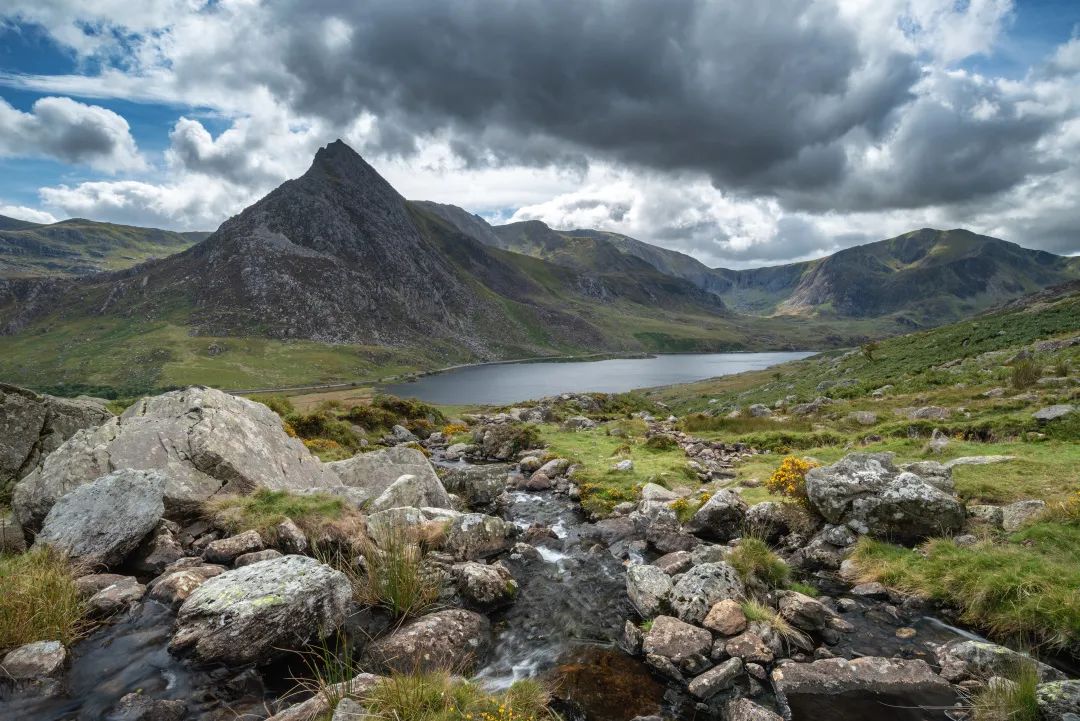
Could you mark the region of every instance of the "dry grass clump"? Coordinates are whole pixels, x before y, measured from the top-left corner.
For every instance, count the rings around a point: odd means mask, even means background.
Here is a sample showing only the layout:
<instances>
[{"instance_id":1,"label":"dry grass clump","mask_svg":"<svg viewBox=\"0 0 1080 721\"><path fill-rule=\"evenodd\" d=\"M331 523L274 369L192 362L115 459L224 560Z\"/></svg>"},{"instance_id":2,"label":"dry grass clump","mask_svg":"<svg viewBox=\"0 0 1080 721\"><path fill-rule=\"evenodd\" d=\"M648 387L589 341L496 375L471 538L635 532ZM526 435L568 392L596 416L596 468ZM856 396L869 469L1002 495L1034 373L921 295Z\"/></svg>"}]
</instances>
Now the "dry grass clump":
<instances>
[{"instance_id":1,"label":"dry grass clump","mask_svg":"<svg viewBox=\"0 0 1080 721\"><path fill-rule=\"evenodd\" d=\"M56 639L67 645L76 640L88 627L85 615L85 608L78 595L74 582L77 573L62 554L45 547L18 555L0 556L0 652L31 642Z\"/></svg>"}]
</instances>

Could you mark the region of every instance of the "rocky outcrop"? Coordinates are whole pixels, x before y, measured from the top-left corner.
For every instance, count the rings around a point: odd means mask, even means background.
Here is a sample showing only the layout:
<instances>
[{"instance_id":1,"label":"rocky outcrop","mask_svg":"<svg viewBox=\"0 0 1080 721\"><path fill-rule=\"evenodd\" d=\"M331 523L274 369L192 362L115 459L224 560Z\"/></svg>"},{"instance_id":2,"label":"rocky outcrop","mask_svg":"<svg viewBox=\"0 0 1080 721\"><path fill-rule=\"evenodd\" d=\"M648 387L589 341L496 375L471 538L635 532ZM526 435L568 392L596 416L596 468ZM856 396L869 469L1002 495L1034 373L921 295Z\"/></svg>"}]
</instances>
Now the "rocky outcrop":
<instances>
[{"instance_id":1,"label":"rocky outcrop","mask_svg":"<svg viewBox=\"0 0 1080 721\"><path fill-rule=\"evenodd\" d=\"M61 551L75 561L92 567L102 565L109 567L119 565L157 525L164 511L163 496L167 481L161 472L126 470L117 471L80 486L60 498L46 516L35 545L46 545Z\"/></svg>"},{"instance_id":2,"label":"rocky outcrop","mask_svg":"<svg viewBox=\"0 0 1080 721\"><path fill-rule=\"evenodd\" d=\"M372 503L394 485L403 475L415 476L417 487L443 487L425 454L415 448L396 446L390 448L359 454L349 459L326 464L326 468L333 472L348 490L346 497L358 506ZM399 503L400 506L428 506L438 504L426 503ZM447 504L439 506L450 508L444 488L439 500ZM380 510L396 506L386 505L390 498L383 500Z\"/></svg>"},{"instance_id":3,"label":"rocky outcrop","mask_svg":"<svg viewBox=\"0 0 1080 721\"><path fill-rule=\"evenodd\" d=\"M118 418L113 418L97 428L80 430L46 458L44 463L19 482L14 493L14 507L22 525L36 529L57 499L74 489L118 468L161 471L166 478L165 495L166 510L185 513L196 509L204 500L217 493L249 493L261 487L276 490L298 490L339 486L339 481L296 439L286 435L279 417L264 405L209 388L194 387L139 400Z\"/></svg>"},{"instance_id":4,"label":"rocky outcrop","mask_svg":"<svg viewBox=\"0 0 1080 721\"><path fill-rule=\"evenodd\" d=\"M931 536L953 533L962 529L966 514L963 505L955 496L942 490L914 473L897 469L890 453L871 454L855 453L847 456L833 465L814 468L807 473L806 486L810 502L825 519L836 524L845 524L871 535L903 543L914 543Z\"/></svg>"},{"instance_id":5,"label":"rocky outcrop","mask_svg":"<svg viewBox=\"0 0 1080 721\"><path fill-rule=\"evenodd\" d=\"M472 510L488 510L493 509L499 496L504 490L506 479L512 468L511 464L490 464L450 470L442 479L443 485L448 491L462 498Z\"/></svg>"},{"instance_id":6,"label":"rocky outcrop","mask_svg":"<svg viewBox=\"0 0 1080 721\"><path fill-rule=\"evenodd\" d=\"M100 401L85 398L71 399L38 394L27 389L0 383L0 494L30 472L48 455L79 430L98 426L114 416Z\"/></svg>"},{"instance_id":7,"label":"rocky outcrop","mask_svg":"<svg viewBox=\"0 0 1080 721\"><path fill-rule=\"evenodd\" d=\"M451 670L456 673L467 673L484 661L491 644L491 630L489 621L481 614L461 609L451 609L430 614L414 620L369 644L365 651L365 659L374 669L407 673L440 670Z\"/></svg>"},{"instance_id":8,"label":"rocky outcrop","mask_svg":"<svg viewBox=\"0 0 1080 721\"><path fill-rule=\"evenodd\" d=\"M308 640L325 638L343 623L352 593L350 582L344 574L309 557L289 555L222 573L207 580L191 593L178 612L175 633L169 648L175 652L190 652L200 661L236 665L264 662L291 649L300 649Z\"/></svg>"}]
</instances>

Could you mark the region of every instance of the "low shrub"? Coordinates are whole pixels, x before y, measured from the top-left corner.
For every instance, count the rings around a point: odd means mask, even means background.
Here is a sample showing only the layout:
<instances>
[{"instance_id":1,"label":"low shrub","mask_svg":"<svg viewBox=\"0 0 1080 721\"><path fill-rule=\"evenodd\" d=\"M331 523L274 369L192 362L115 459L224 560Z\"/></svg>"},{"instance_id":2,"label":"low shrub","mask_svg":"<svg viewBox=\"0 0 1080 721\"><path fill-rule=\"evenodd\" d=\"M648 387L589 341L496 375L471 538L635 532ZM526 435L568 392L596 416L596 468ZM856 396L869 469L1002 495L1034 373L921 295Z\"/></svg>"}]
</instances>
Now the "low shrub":
<instances>
[{"instance_id":1,"label":"low shrub","mask_svg":"<svg viewBox=\"0 0 1080 721\"><path fill-rule=\"evenodd\" d=\"M75 589L74 580L75 574L63 555L45 547L18 555L0 556L0 652L31 642L47 640L58 640L69 646L87 629L84 607Z\"/></svg>"},{"instance_id":2,"label":"low shrub","mask_svg":"<svg viewBox=\"0 0 1080 721\"><path fill-rule=\"evenodd\" d=\"M444 423L446 419L441 411L436 407L414 398L403 399L392 395L380 394L374 397L371 404L372 407L382 409L392 414L399 419L410 420L425 419L434 424Z\"/></svg>"},{"instance_id":3,"label":"low shrub","mask_svg":"<svg viewBox=\"0 0 1080 721\"><path fill-rule=\"evenodd\" d=\"M765 483L766 488L772 493L784 496L807 508L810 506L806 488L806 473L817 464L810 461L793 456L787 456L782 461L780 465L770 476Z\"/></svg>"},{"instance_id":4,"label":"low shrub","mask_svg":"<svg viewBox=\"0 0 1080 721\"><path fill-rule=\"evenodd\" d=\"M645 447L651 450L664 452L673 450L678 447L678 443L674 437L666 434L656 434L649 437L645 442Z\"/></svg>"},{"instance_id":5,"label":"low shrub","mask_svg":"<svg viewBox=\"0 0 1080 721\"><path fill-rule=\"evenodd\" d=\"M261 395L249 396L249 399L264 404L282 418L294 414L296 410L289 398L282 395L271 395L267 396Z\"/></svg>"},{"instance_id":6,"label":"low shrub","mask_svg":"<svg viewBox=\"0 0 1080 721\"><path fill-rule=\"evenodd\" d=\"M849 440L846 436L830 431L806 432L782 430L776 430L739 436L734 439L756 449L776 453L789 453L794 451L831 446L844 446Z\"/></svg>"},{"instance_id":7,"label":"low shrub","mask_svg":"<svg viewBox=\"0 0 1080 721\"><path fill-rule=\"evenodd\" d=\"M485 447L500 449L508 446L511 454L516 455L522 451L542 447L542 439L539 431L534 424L494 424L475 429L473 433L473 440L477 443L484 443ZM485 441L486 436L489 440Z\"/></svg>"},{"instance_id":8,"label":"low shrub","mask_svg":"<svg viewBox=\"0 0 1080 721\"><path fill-rule=\"evenodd\" d=\"M389 523L372 529L372 536L361 543L360 549L365 565L364 573L349 573L359 600L363 603L384 608L398 618L420 615L434 604L439 595L439 579L425 568L423 562L425 547L434 541L433 535L435 527L414 527L403 524Z\"/></svg>"},{"instance_id":9,"label":"low shrub","mask_svg":"<svg viewBox=\"0 0 1080 721\"><path fill-rule=\"evenodd\" d=\"M1025 358L1018 360L1012 364L1011 375L1010 381L1013 388L1020 390L1024 390L1036 385L1042 374L1042 367L1034 360Z\"/></svg>"}]
</instances>

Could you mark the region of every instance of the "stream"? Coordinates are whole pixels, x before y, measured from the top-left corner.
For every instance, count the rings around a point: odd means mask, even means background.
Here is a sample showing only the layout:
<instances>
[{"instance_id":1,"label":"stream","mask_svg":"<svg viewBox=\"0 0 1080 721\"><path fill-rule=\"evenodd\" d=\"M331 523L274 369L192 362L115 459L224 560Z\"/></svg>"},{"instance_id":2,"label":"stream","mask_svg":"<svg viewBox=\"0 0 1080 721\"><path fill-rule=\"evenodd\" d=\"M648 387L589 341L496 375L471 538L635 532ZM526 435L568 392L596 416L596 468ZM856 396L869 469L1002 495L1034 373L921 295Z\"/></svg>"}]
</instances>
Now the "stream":
<instances>
[{"instance_id":1,"label":"stream","mask_svg":"<svg viewBox=\"0 0 1080 721\"><path fill-rule=\"evenodd\" d=\"M490 615L495 633L493 652L477 676L493 689L504 688L519 678L540 677L550 681L566 721L627 721L639 715L663 714L668 718L691 719L693 706L684 693L653 676L642 660L628 656L616 646L626 619L637 619L625 591L625 565L642 559L621 560L596 542L575 501L554 491L530 492L510 490L505 497L501 515L518 525L537 551L508 553L502 560L521 585L514 604ZM126 694L139 690L148 698L185 700L191 721L217 721L265 718L271 703L295 685L291 679L303 674L303 665L281 663L258 669L196 668L166 651L175 617L173 610L148 600L120 620L98 629L71 647L72 664L66 676L70 695L0 702L0 718L27 721L97 721L110 718L109 711ZM896 656L934 661L932 646L959 638L979 638L942 621L878 601L859 599L860 608L843 615L856 629L831 650L839 656ZM915 721L919 719L947 719L946 712L917 709L918 698L902 706L858 706L837 715L841 709L797 708L794 721L822 718L858 718L870 712L876 721ZM810 579L838 598L847 588L824 579ZM436 457L435 464L461 468L462 462L449 464Z\"/></svg>"}]
</instances>

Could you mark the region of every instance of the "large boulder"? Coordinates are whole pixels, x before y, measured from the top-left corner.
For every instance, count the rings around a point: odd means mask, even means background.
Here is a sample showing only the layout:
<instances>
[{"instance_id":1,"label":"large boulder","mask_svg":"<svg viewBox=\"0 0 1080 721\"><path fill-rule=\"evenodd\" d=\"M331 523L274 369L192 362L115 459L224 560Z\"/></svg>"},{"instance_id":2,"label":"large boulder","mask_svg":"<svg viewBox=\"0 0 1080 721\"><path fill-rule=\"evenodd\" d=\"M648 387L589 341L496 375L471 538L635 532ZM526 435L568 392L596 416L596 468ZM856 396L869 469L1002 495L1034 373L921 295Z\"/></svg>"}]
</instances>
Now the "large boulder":
<instances>
[{"instance_id":1,"label":"large boulder","mask_svg":"<svg viewBox=\"0 0 1080 721\"><path fill-rule=\"evenodd\" d=\"M419 507L452 508L451 498L436 475L432 473L417 475L407 474L400 477L373 500L370 505L370 510L374 512L401 507Z\"/></svg>"},{"instance_id":2,"label":"large boulder","mask_svg":"<svg viewBox=\"0 0 1080 721\"><path fill-rule=\"evenodd\" d=\"M450 670L456 673L467 673L484 661L491 644L491 623L481 614L462 609L450 609L430 614L414 620L369 644L365 651L365 659L375 670L411 673L439 670Z\"/></svg>"},{"instance_id":3,"label":"large boulder","mask_svg":"<svg viewBox=\"0 0 1080 721\"><path fill-rule=\"evenodd\" d=\"M450 492L464 499L470 508L486 510L494 507L498 498L505 488L507 477L513 468L512 464L487 464L452 469L442 478L443 486Z\"/></svg>"},{"instance_id":4,"label":"large boulder","mask_svg":"<svg viewBox=\"0 0 1080 721\"><path fill-rule=\"evenodd\" d=\"M699 564L682 575L672 590L670 603L677 616L688 623L701 624L715 604L726 599L737 599L744 596L745 588L737 573L733 567L723 562Z\"/></svg>"},{"instance_id":5,"label":"large boulder","mask_svg":"<svg viewBox=\"0 0 1080 721\"><path fill-rule=\"evenodd\" d=\"M85 398L71 399L39 394L24 388L0 383L0 493L34 469L43 459L79 430L98 426L114 416L100 401Z\"/></svg>"},{"instance_id":6,"label":"large boulder","mask_svg":"<svg viewBox=\"0 0 1080 721\"><path fill-rule=\"evenodd\" d=\"M626 586L628 595L632 603L640 615L646 619L652 618L662 612L665 608L672 590L672 584L671 577L661 569L653 565L633 565L626 571Z\"/></svg>"},{"instance_id":7,"label":"large boulder","mask_svg":"<svg viewBox=\"0 0 1080 721\"><path fill-rule=\"evenodd\" d=\"M91 566L115 566L121 564L126 558L158 524L164 512L163 495L168 480L159 472L123 469L82 485L59 499L49 512L35 542L37 546L47 545L63 552L73 560Z\"/></svg>"},{"instance_id":8,"label":"large boulder","mask_svg":"<svg viewBox=\"0 0 1080 721\"><path fill-rule=\"evenodd\" d=\"M749 507L738 493L730 489L721 489L710 497L708 501L697 510L686 525L687 530L697 535L717 541L726 541L741 535L745 517Z\"/></svg>"},{"instance_id":9,"label":"large boulder","mask_svg":"<svg viewBox=\"0 0 1080 721\"><path fill-rule=\"evenodd\" d=\"M830 466L813 468L807 473L806 486L810 502L827 521L837 524L847 524L871 535L905 543L914 543L931 536L955 533L962 529L966 515L963 505L956 497L943 491L914 473L896 469L891 453L853 453Z\"/></svg>"},{"instance_id":10,"label":"large boulder","mask_svg":"<svg viewBox=\"0 0 1080 721\"><path fill-rule=\"evenodd\" d=\"M288 650L300 649L309 640L326 638L343 623L352 597L352 589L348 578L342 573L307 556L289 555L246 566L211 577L195 589L179 609L175 633L169 647L174 652L191 652L200 661L236 665L264 662Z\"/></svg>"},{"instance_id":11,"label":"large boulder","mask_svg":"<svg viewBox=\"0 0 1080 721\"><path fill-rule=\"evenodd\" d=\"M994 676L1007 677L1021 666L1027 664L1033 665L1037 671L1041 681L1065 680L1066 676L1056 669L1035 660L1026 654L993 643L970 640L962 640L944 644L936 649L937 660L943 677L954 683L966 680L984 681Z\"/></svg>"},{"instance_id":12,"label":"large boulder","mask_svg":"<svg viewBox=\"0 0 1080 721\"><path fill-rule=\"evenodd\" d=\"M440 483L434 469L428 459L419 449L404 446L396 446L389 448L359 454L351 458L326 464L326 468L333 472L349 490L348 497L358 506L375 500L403 476L408 475L415 476L423 482L431 482Z\"/></svg>"},{"instance_id":13,"label":"large boulder","mask_svg":"<svg viewBox=\"0 0 1080 721\"><path fill-rule=\"evenodd\" d=\"M659 655L678 663L708 654L712 645L712 633L670 616L658 616L644 636L642 651L648 655Z\"/></svg>"},{"instance_id":14,"label":"large boulder","mask_svg":"<svg viewBox=\"0 0 1080 721\"><path fill-rule=\"evenodd\" d=\"M1064 680L1040 684L1036 691L1036 698L1041 721L1071 721L1080 715L1080 680Z\"/></svg>"},{"instance_id":15,"label":"large boulder","mask_svg":"<svg viewBox=\"0 0 1080 721\"><path fill-rule=\"evenodd\" d=\"M117 468L161 471L167 479L165 494L166 510L184 514L197 509L210 496L220 493L249 493L257 489L290 490L333 487L341 484L300 441L287 435L278 416L262 404L206 387L193 387L139 400L117 418L112 418L96 428L79 430L46 458L43 464L21 480L15 488L14 507L22 525L36 529L58 497Z\"/></svg>"},{"instance_id":16,"label":"large boulder","mask_svg":"<svg viewBox=\"0 0 1080 721\"><path fill-rule=\"evenodd\" d=\"M518 534L518 528L512 523L497 517L478 513L465 513L453 517L446 526L442 546L445 551L453 555L456 560L472 560L489 557L509 549Z\"/></svg>"}]
</instances>

